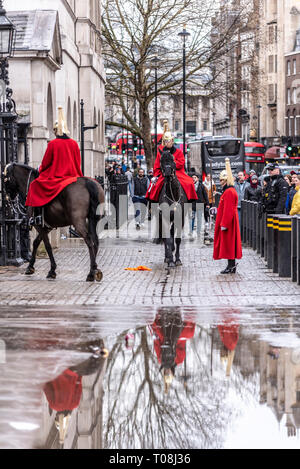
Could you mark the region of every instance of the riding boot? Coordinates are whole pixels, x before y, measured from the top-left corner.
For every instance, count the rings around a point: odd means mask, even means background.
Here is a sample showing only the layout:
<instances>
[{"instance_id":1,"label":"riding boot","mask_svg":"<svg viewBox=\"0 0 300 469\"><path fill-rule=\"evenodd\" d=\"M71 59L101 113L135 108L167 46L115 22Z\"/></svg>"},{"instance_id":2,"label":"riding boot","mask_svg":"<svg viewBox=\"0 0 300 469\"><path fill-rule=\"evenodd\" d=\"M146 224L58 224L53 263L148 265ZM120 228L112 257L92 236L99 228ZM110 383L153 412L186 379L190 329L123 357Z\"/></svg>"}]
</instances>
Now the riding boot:
<instances>
[{"instance_id":1,"label":"riding boot","mask_svg":"<svg viewBox=\"0 0 300 469\"><path fill-rule=\"evenodd\" d=\"M221 270L221 274L232 274L236 273L236 268L237 266L235 262L235 259L231 260L232 259L228 260L228 264L226 268L222 271Z\"/></svg>"},{"instance_id":2,"label":"riding boot","mask_svg":"<svg viewBox=\"0 0 300 469\"><path fill-rule=\"evenodd\" d=\"M43 208L41 207L35 207L34 210L34 224L37 226L43 226Z\"/></svg>"}]
</instances>

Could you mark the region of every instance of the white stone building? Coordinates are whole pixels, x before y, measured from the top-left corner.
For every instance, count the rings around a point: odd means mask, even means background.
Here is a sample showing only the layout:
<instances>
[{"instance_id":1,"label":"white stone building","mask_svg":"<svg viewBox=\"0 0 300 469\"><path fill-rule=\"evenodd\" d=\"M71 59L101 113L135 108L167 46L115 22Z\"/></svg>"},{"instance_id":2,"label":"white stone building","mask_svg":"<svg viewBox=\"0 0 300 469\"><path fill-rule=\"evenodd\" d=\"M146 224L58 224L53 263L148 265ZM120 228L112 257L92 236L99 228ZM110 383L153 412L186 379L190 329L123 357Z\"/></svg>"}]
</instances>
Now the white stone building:
<instances>
[{"instance_id":1,"label":"white stone building","mask_svg":"<svg viewBox=\"0 0 300 469\"><path fill-rule=\"evenodd\" d=\"M105 75L101 54L100 23L100 0L10 0L3 3L8 15L17 28L14 58L10 58L9 77L20 122L27 123L29 128L28 136L29 164L36 167L40 163L46 149L48 141L54 137L52 130L58 106L63 106L71 135L80 145L80 100L84 100L84 126L99 126L94 130L87 130L84 135L85 162L84 171L86 176L104 175L104 161L105 143L104 139Z\"/></svg>"}]
</instances>

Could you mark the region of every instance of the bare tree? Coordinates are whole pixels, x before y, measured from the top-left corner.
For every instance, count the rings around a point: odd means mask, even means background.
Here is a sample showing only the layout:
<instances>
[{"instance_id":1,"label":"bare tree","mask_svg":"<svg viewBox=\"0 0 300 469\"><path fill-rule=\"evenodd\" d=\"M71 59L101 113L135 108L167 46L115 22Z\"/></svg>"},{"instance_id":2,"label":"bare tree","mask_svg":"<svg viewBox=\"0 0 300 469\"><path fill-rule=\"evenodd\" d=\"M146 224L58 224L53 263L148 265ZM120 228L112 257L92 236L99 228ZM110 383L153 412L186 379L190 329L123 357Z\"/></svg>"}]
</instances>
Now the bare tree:
<instances>
[{"instance_id":1,"label":"bare tree","mask_svg":"<svg viewBox=\"0 0 300 469\"><path fill-rule=\"evenodd\" d=\"M240 27L244 7L237 8L228 22L222 24L222 34L212 41L213 32L217 25L211 21L213 17L217 18L218 4L215 0L105 0L103 4L102 26L103 44L103 51L106 67L107 78L106 93L117 100L125 119L126 123L107 120L106 124L124 128L142 138L148 165L153 163L151 132L150 105L155 96L155 81L153 59L156 55L160 62L157 79L157 95L178 95L182 87L182 45L178 34L185 26L191 34L186 50L186 78L187 86L197 87L207 95L213 91L211 70L215 63L221 60ZM139 113L139 122L136 122L132 113L128 112L128 101L138 103Z\"/></svg>"}]
</instances>

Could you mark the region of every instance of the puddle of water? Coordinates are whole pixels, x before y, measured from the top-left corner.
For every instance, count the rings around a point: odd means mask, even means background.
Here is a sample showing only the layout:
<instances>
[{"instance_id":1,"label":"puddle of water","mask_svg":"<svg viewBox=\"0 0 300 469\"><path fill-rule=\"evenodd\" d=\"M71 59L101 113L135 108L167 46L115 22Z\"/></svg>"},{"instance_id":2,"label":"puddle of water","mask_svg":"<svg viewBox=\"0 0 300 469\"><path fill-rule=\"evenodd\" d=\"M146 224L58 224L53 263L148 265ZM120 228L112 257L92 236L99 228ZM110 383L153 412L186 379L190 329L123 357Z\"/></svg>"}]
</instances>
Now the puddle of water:
<instances>
[{"instance_id":1,"label":"puddle of water","mask_svg":"<svg viewBox=\"0 0 300 469\"><path fill-rule=\"evenodd\" d=\"M252 308L220 309L216 311L177 307L149 308L87 308L70 309L0 309L0 448L192 449L235 448L299 448L300 406L300 309L288 308L273 310ZM109 351L108 357L103 355L104 348Z\"/></svg>"}]
</instances>

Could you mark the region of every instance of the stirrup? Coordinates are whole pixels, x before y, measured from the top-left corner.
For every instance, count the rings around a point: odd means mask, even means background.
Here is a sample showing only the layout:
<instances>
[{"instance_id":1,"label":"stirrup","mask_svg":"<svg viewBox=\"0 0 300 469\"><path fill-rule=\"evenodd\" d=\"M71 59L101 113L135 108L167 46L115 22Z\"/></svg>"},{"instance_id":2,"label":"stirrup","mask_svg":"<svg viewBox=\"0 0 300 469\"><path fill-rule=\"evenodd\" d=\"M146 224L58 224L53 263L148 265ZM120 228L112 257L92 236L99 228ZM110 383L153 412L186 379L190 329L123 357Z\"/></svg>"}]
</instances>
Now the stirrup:
<instances>
[{"instance_id":1,"label":"stirrup","mask_svg":"<svg viewBox=\"0 0 300 469\"><path fill-rule=\"evenodd\" d=\"M42 215L37 215L39 216L36 216L34 220L34 224L38 226L42 226L43 224L43 219Z\"/></svg>"},{"instance_id":2,"label":"stirrup","mask_svg":"<svg viewBox=\"0 0 300 469\"><path fill-rule=\"evenodd\" d=\"M34 226L35 222L35 221L34 217L30 217L28 221L28 226L30 227Z\"/></svg>"}]
</instances>

